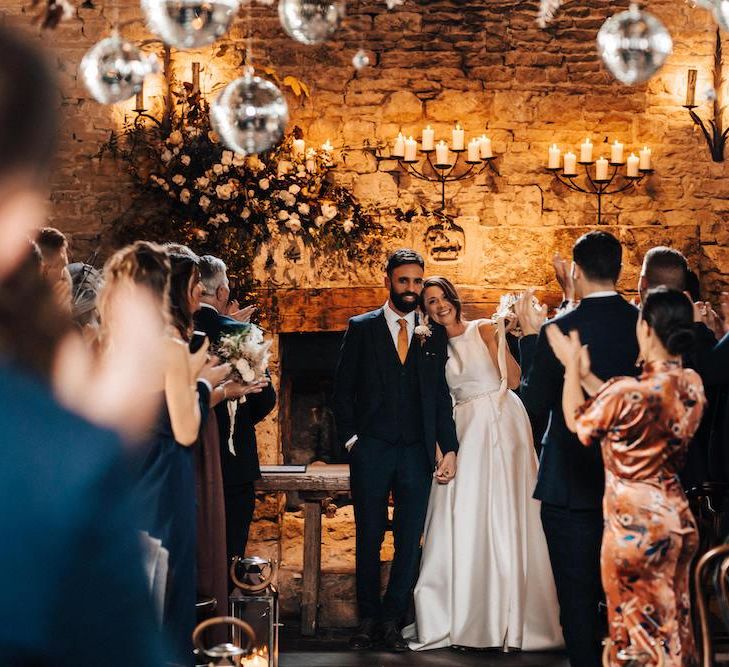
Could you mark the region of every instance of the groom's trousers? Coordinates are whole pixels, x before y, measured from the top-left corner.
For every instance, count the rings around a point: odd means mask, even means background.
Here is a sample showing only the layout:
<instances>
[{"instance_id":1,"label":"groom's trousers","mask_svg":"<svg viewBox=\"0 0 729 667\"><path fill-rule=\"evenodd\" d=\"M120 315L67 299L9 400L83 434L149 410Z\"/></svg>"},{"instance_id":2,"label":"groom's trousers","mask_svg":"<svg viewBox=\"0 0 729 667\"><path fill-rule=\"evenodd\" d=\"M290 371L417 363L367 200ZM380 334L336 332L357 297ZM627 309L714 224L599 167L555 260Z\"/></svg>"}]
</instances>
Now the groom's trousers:
<instances>
[{"instance_id":1,"label":"groom's trousers","mask_svg":"<svg viewBox=\"0 0 729 667\"><path fill-rule=\"evenodd\" d=\"M386 621L400 621L408 608L418 572L420 545L432 479L432 472L427 452L422 444L395 444L363 435L358 440L350 453L350 475L356 527L356 587L360 620L367 618ZM380 594L380 551L388 520L388 502L391 491L394 499L393 532L395 552L386 593L382 601Z\"/></svg>"},{"instance_id":2,"label":"groom's trousers","mask_svg":"<svg viewBox=\"0 0 729 667\"><path fill-rule=\"evenodd\" d=\"M604 598L601 582L600 563L600 552L603 529L602 511L598 509L575 510L542 502L541 517L548 548L560 610L560 620L571 667L601 667L600 643L606 632L599 610L600 603Z\"/></svg>"}]
</instances>

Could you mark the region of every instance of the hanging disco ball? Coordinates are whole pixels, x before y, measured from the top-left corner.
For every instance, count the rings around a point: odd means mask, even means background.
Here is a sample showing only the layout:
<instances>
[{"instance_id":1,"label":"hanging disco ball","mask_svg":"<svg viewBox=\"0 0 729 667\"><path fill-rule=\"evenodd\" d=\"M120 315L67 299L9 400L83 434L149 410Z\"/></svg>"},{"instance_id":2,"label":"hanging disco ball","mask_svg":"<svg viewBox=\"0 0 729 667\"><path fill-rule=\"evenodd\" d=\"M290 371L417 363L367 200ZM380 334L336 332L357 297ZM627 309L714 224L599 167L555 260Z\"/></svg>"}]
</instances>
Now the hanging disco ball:
<instances>
[{"instance_id":1,"label":"hanging disco ball","mask_svg":"<svg viewBox=\"0 0 729 667\"><path fill-rule=\"evenodd\" d=\"M297 41L310 45L321 43L330 37L339 27L346 14L346 0L279 0L278 10L281 23L287 34Z\"/></svg>"},{"instance_id":2,"label":"hanging disco ball","mask_svg":"<svg viewBox=\"0 0 729 667\"><path fill-rule=\"evenodd\" d=\"M352 59L352 63L355 69L359 71L364 69L369 66L371 61L367 52L363 49L359 49L355 54Z\"/></svg>"},{"instance_id":3,"label":"hanging disco ball","mask_svg":"<svg viewBox=\"0 0 729 667\"><path fill-rule=\"evenodd\" d=\"M130 98L141 89L145 76L158 70L157 60L154 55L143 55L134 44L122 40L119 35L115 34L98 42L86 53L81 62L79 71L86 88L95 100L103 104L113 104Z\"/></svg>"},{"instance_id":4,"label":"hanging disco ball","mask_svg":"<svg viewBox=\"0 0 729 667\"><path fill-rule=\"evenodd\" d=\"M624 84L631 85L648 80L658 71L672 50L672 39L663 24L652 15L639 9L636 4L631 4L629 9L607 19L599 31L597 38L598 49L605 65L615 78Z\"/></svg>"},{"instance_id":5,"label":"hanging disco ball","mask_svg":"<svg viewBox=\"0 0 729 667\"><path fill-rule=\"evenodd\" d=\"M141 0L141 6L145 14L148 28L170 46L182 49L196 48L211 44L227 32L239 9L240 0Z\"/></svg>"},{"instance_id":6,"label":"hanging disco ball","mask_svg":"<svg viewBox=\"0 0 729 667\"><path fill-rule=\"evenodd\" d=\"M729 31L729 0L714 0L713 5L713 12L715 19L721 28L726 31Z\"/></svg>"},{"instance_id":7,"label":"hanging disco ball","mask_svg":"<svg viewBox=\"0 0 729 667\"><path fill-rule=\"evenodd\" d=\"M248 68L243 77L229 83L211 106L211 120L214 129L228 148L240 154L258 154L279 143L283 137L288 120L288 106L282 93L274 84L253 74L252 68Z\"/></svg>"}]
</instances>

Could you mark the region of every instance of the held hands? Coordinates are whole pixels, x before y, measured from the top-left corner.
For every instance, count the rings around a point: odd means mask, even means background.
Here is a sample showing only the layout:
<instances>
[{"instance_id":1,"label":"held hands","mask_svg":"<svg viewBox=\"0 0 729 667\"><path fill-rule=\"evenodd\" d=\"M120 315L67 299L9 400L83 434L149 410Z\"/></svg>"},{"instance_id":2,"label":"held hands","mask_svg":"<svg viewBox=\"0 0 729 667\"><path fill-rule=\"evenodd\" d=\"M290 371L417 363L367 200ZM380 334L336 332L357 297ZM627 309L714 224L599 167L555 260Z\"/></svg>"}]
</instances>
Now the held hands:
<instances>
[{"instance_id":1,"label":"held hands","mask_svg":"<svg viewBox=\"0 0 729 667\"><path fill-rule=\"evenodd\" d=\"M447 452L437 463L436 468L433 476L439 484L446 484L453 480L456 474L457 467L456 458L456 454L453 452Z\"/></svg>"},{"instance_id":2,"label":"held hands","mask_svg":"<svg viewBox=\"0 0 729 667\"><path fill-rule=\"evenodd\" d=\"M526 335L530 335L537 334L547 317L547 307L544 305L539 305L536 309L532 302L534 295L534 289L528 289L519 296L515 304L514 309L522 331Z\"/></svg>"}]
</instances>

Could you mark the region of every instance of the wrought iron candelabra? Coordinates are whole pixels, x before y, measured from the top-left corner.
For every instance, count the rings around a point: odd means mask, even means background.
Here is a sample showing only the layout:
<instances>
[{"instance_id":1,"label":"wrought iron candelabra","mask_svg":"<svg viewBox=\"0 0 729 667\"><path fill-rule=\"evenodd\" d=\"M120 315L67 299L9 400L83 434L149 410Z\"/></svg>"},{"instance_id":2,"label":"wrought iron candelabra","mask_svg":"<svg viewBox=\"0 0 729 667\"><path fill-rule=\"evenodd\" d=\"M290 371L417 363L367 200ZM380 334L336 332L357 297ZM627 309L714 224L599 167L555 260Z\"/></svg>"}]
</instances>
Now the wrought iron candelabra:
<instances>
[{"instance_id":1,"label":"wrought iron candelabra","mask_svg":"<svg viewBox=\"0 0 729 667\"><path fill-rule=\"evenodd\" d=\"M552 172L560 182L573 191L597 197L597 225L601 224L602 220L603 197L615 195L632 190L647 176L653 173L654 169L638 169L637 175L630 175L619 173L620 168L625 166L626 162L608 162L611 170L607 178L598 179L592 175L591 168L595 165L595 161L577 163L584 168L585 178L582 185L576 180L580 176L576 173L566 173L563 166L555 167L548 167L548 171Z\"/></svg>"}]
</instances>

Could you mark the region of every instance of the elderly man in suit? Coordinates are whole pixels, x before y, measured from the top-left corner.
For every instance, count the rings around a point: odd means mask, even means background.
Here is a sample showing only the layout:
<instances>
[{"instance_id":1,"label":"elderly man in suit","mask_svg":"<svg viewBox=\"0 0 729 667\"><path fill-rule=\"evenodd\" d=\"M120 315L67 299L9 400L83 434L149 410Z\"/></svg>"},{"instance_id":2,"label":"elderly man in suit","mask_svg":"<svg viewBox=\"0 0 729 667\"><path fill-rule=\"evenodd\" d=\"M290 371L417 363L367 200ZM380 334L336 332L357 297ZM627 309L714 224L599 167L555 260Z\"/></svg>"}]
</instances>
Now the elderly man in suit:
<instances>
[{"instance_id":1,"label":"elderly man in suit","mask_svg":"<svg viewBox=\"0 0 729 667\"><path fill-rule=\"evenodd\" d=\"M553 353L545 334L543 312L534 309L528 299L522 298L517 305L517 312L524 335L520 343L522 370L521 397L529 413L538 418L549 417L549 425L543 439L538 479L534 497L542 502L541 515L548 546L560 607L560 617L571 667L600 667L600 642L602 631L598 609L603 596L600 573L600 551L602 535L602 498L604 490L604 471L599 444L583 447L565 425L561 402L564 369ZM573 246L572 276L579 305L552 320L565 333L577 329L583 343L589 347L593 372L603 380L620 375L634 375L638 354L636 331L638 310L617 293L616 286L622 263L622 249L618 240L607 232L595 231L581 236Z\"/></svg>"}]
</instances>

